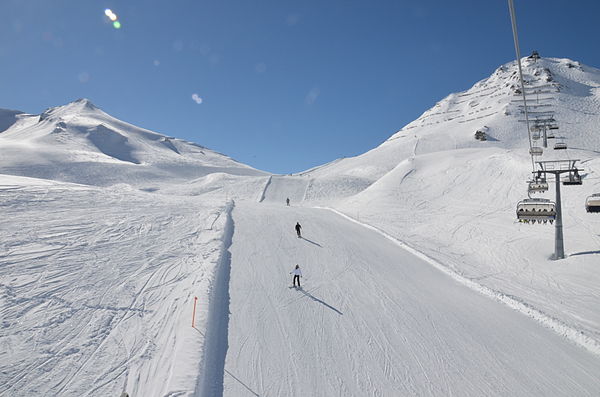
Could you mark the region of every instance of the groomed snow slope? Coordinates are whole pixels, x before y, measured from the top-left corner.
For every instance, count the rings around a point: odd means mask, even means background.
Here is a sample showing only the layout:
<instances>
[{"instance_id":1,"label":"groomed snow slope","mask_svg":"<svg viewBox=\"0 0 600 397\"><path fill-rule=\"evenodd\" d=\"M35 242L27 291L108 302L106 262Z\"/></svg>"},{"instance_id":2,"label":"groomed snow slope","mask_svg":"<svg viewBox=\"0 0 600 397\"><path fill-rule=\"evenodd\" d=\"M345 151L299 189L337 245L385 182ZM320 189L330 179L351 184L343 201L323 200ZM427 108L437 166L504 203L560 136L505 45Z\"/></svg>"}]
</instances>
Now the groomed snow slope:
<instances>
[{"instance_id":1,"label":"groomed snow slope","mask_svg":"<svg viewBox=\"0 0 600 397\"><path fill-rule=\"evenodd\" d=\"M600 161L596 160L584 163L587 176L582 186L562 186L563 226L566 258L559 261L550 260L554 250L555 226L517 223L515 212L516 203L528 196L519 171L528 167L528 156L507 155L504 150L491 148L484 151L471 149L458 150L446 155L432 154L404 162L365 191L337 206L344 213L381 229L440 262L453 271L477 283L535 307L547 315L600 342L600 302L598 262L600 251L600 217L585 212L584 203L585 197L600 189ZM555 185L551 179L548 197L552 198Z\"/></svg>"},{"instance_id":2,"label":"groomed snow slope","mask_svg":"<svg viewBox=\"0 0 600 397\"><path fill-rule=\"evenodd\" d=\"M516 222L515 205L527 196L527 181L531 176L531 160L521 96L517 94L518 84L516 62L507 63L466 91L448 96L378 147L360 156L339 160L303 173L310 181L305 197L311 203L335 207L344 213L383 230L438 261L451 270L486 287L536 308L550 320L554 320L600 343L600 295L597 288L600 278L597 266L600 249L600 216L584 212L585 197L600 191L600 76L600 70L567 59L545 58L535 61L524 57L523 62L531 121L553 117L559 128L538 160L581 159L583 186L562 186L563 216L566 260L551 261L554 248L554 227L550 225L527 225ZM554 200L554 181L550 179L550 191L536 196ZM484 142L474 139L475 130L485 131L489 139ZM567 143L568 150L553 150L554 143L561 140Z\"/></svg>"},{"instance_id":3,"label":"groomed snow slope","mask_svg":"<svg viewBox=\"0 0 600 397\"><path fill-rule=\"evenodd\" d=\"M263 396L504 396L508 395L539 396L592 396L600 389L600 358L574 345L519 313L466 288L381 235L326 210L290 207L282 205L245 203L237 205L233 212L234 231L231 248L231 266L229 340L224 378L224 396L258 395ZM299 263L304 274L302 290L291 289L291 269ZM296 220L303 224L303 238L298 240L293 229Z\"/></svg>"},{"instance_id":4,"label":"groomed snow slope","mask_svg":"<svg viewBox=\"0 0 600 397\"><path fill-rule=\"evenodd\" d=\"M263 194L260 201L269 201L283 203L289 198L292 203L297 203L301 202L305 199L305 195L309 182L308 178L285 176L280 176L273 175L269 179L264 188Z\"/></svg>"}]
</instances>

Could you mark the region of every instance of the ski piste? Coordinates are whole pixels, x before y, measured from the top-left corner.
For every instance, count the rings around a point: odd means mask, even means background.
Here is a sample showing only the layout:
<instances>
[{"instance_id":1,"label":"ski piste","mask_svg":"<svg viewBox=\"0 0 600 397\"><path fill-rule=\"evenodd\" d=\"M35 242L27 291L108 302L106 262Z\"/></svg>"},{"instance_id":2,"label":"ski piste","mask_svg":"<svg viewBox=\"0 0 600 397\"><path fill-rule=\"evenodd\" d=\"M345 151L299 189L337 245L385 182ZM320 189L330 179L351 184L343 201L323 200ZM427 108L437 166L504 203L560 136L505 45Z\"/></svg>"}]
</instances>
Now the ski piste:
<instances>
[{"instance_id":1,"label":"ski piste","mask_svg":"<svg viewBox=\"0 0 600 397\"><path fill-rule=\"evenodd\" d=\"M124 389L131 395L216 395L252 394L265 395L488 395L567 396L594 395L598 389L600 328L597 253L600 218L585 212L585 198L598 191L596 177L600 172L599 102L600 70L567 59L545 58L523 64L529 79L552 77L558 88L539 100L541 110L552 106L560 128L556 136L568 135L566 151L545 150L543 156L581 158L583 186L562 188L566 259L549 261L553 248L553 227L517 224L514 208L526 192L530 161L520 108L510 84L516 65L507 63L467 90L449 95L374 149L293 175L271 175L199 146L119 121L83 99L39 114L10 113L8 129L0 134L0 205L4 221L0 223L0 330L0 395L119 395ZM290 266L298 262L311 281L302 294L286 291ZM293 239L291 228L299 219L310 230L309 239ZM194 296L199 298L194 329L190 324ZM475 139L476 131L484 131L487 141ZM288 196L294 205L284 206Z\"/></svg>"}]
</instances>

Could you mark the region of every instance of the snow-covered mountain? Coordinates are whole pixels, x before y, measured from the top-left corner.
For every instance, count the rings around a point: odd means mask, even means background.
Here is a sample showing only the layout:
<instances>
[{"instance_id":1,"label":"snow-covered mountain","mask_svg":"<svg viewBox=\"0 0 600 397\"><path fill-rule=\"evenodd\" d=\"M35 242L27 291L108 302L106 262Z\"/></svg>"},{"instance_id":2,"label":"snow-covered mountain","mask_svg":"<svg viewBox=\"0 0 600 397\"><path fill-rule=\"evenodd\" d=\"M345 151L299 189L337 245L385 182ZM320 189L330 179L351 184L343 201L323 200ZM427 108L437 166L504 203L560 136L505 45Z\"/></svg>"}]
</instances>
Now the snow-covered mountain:
<instances>
[{"instance_id":1,"label":"snow-covered mountain","mask_svg":"<svg viewBox=\"0 0 600 397\"><path fill-rule=\"evenodd\" d=\"M304 173L316 179L306 193L306 198L322 198L320 184L337 184L346 185L345 181L352 180L356 190L351 192L340 190L339 195L346 196L362 190L399 165L404 168L403 162L437 152L460 153L462 149L479 151L481 159L487 157L485 151L495 149L517 152L516 156L528 156L529 145L522 100L520 94L517 65L514 61L501 66L489 77L480 81L464 92L450 94L377 147L357 157L341 159ZM568 59L546 58L535 59L523 57L523 70L532 125L535 120L553 116L560 128L557 134L558 138L564 136L570 149L581 149L585 151L569 150L568 155L594 156L593 151L600 151L600 70ZM553 153L551 141L550 150L546 151L542 160L565 158L564 152ZM486 141L474 139L476 131L483 131L487 137Z\"/></svg>"},{"instance_id":2,"label":"snow-covered mountain","mask_svg":"<svg viewBox=\"0 0 600 397\"><path fill-rule=\"evenodd\" d=\"M562 186L566 259L553 262L554 229L550 224L528 225L516 222L515 204L525 197L532 166L515 61L505 64L466 91L449 95L374 149L356 157L339 159L296 175L269 175L199 146L120 122L83 99L36 115L0 110L0 207L5 221L0 223L0 395L87 395L208 396L277 395L285 396L377 395L548 396L594 395L600 388L600 275L598 271L600 216L585 213L584 198L600 189L600 71L568 59L523 58L530 121L552 118L558 129L539 160L581 159L583 186ZM295 263L302 266L304 290L287 289L289 272ZM297 238L292 226L300 221L304 238ZM552 150L556 141L566 142L568 150ZM553 188L540 196L554 199Z\"/></svg>"},{"instance_id":3,"label":"snow-covered mountain","mask_svg":"<svg viewBox=\"0 0 600 397\"><path fill-rule=\"evenodd\" d=\"M0 126L5 128L0 135L0 167L3 173L101 186L122 183L138 186L153 183L181 182L215 173L223 173L233 175L258 176L264 173L196 144L160 134L120 121L102 111L86 99L80 99L66 105L48 109L39 115L33 115L8 111L0 112Z\"/></svg>"},{"instance_id":4,"label":"snow-covered mountain","mask_svg":"<svg viewBox=\"0 0 600 397\"><path fill-rule=\"evenodd\" d=\"M600 218L585 211L585 199L600 190L600 70L568 59L541 58L536 60L528 57L522 59L531 126L538 120L552 118L559 128L537 161L577 159L584 179L582 186L562 186L562 205L566 259L553 262L555 229L550 225L529 225L516 222L516 204L528 197L527 185L532 169L528 137L515 62L507 63L465 92L449 95L376 148L360 156L342 160L314 171L310 174L335 180L347 178L369 167L372 171L367 177L373 183L358 193L336 201L335 207L402 240L462 276L540 310L550 319L555 319L600 341L600 314L590 303L600 304L600 295L594 290L600 281L600 274L595 271L600 251ZM549 178L550 190L539 197L555 200L554 180ZM568 150L553 150L556 141L566 142ZM485 132L487 141L475 139L476 130ZM533 143L541 147L541 139Z\"/></svg>"},{"instance_id":5,"label":"snow-covered mountain","mask_svg":"<svg viewBox=\"0 0 600 397\"><path fill-rule=\"evenodd\" d=\"M523 104L516 62L507 63L466 91L450 94L377 147L359 156L337 160L294 176L273 176L263 198L281 203L287 195L297 201L329 206L396 237L460 275L540 309L548 320L555 318L600 340L600 313L581 297L600 303L600 295L594 290L600 279L595 269L600 246L600 218L585 211L585 198L600 191L600 70L569 59L524 57L522 61L530 123L551 119L558 129L537 161L579 159L579 167L583 169L583 185L562 187L564 233L567 258L557 262L549 260L554 250L554 229L551 225L534 226L517 223L515 212L517 202L528 197L526 181L531 178L532 166ZM550 179L551 189L539 196L554 200L554 181ZM554 150L555 141L567 143L567 150ZM478 132L485 135L486 140L477 139ZM533 144L542 147L540 139Z\"/></svg>"}]
</instances>

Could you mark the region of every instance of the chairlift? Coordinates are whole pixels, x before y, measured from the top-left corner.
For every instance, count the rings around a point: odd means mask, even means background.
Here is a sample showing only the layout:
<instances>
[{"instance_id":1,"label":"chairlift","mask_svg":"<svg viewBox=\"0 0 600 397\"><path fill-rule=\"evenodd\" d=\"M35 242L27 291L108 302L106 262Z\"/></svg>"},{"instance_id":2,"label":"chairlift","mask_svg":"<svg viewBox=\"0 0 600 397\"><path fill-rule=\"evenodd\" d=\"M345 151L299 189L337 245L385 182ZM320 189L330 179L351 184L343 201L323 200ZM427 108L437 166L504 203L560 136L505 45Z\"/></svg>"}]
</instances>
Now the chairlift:
<instances>
[{"instance_id":1,"label":"chairlift","mask_svg":"<svg viewBox=\"0 0 600 397\"><path fill-rule=\"evenodd\" d=\"M567 147L566 143L562 142L556 142L554 146L554 150L563 150L567 149Z\"/></svg>"},{"instance_id":2,"label":"chairlift","mask_svg":"<svg viewBox=\"0 0 600 397\"><path fill-rule=\"evenodd\" d=\"M586 211L590 213L600 213L600 193L596 193L589 196L586 200Z\"/></svg>"},{"instance_id":3,"label":"chairlift","mask_svg":"<svg viewBox=\"0 0 600 397\"><path fill-rule=\"evenodd\" d=\"M574 172L569 172L569 173L568 177L563 180L563 185L582 185L582 180L577 170L572 171Z\"/></svg>"},{"instance_id":4,"label":"chairlift","mask_svg":"<svg viewBox=\"0 0 600 397\"><path fill-rule=\"evenodd\" d=\"M541 147L537 147L533 146L532 148L531 146L529 153L533 156L540 156L543 154L543 150Z\"/></svg>"},{"instance_id":5,"label":"chairlift","mask_svg":"<svg viewBox=\"0 0 600 397\"><path fill-rule=\"evenodd\" d=\"M551 132L547 132L547 134L546 138L549 139L555 139L555 134Z\"/></svg>"},{"instance_id":6,"label":"chairlift","mask_svg":"<svg viewBox=\"0 0 600 397\"><path fill-rule=\"evenodd\" d=\"M516 213L519 222L530 223L545 223L550 222L551 225L554 221L556 216L556 210L555 203L548 199L540 198L529 198L521 201L517 204Z\"/></svg>"},{"instance_id":7,"label":"chairlift","mask_svg":"<svg viewBox=\"0 0 600 397\"><path fill-rule=\"evenodd\" d=\"M544 175L543 177L542 174L539 170L532 180L528 181L528 192L531 193L540 193L544 192L548 190L548 184L546 179Z\"/></svg>"},{"instance_id":8,"label":"chairlift","mask_svg":"<svg viewBox=\"0 0 600 397\"><path fill-rule=\"evenodd\" d=\"M535 140L539 140L540 138L540 133L538 132L534 132L532 135L532 139Z\"/></svg>"},{"instance_id":9,"label":"chairlift","mask_svg":"<svg viewBox=\"0 0 600 397\"><path fill-rule=\"evenodd\" d=\"M528 192L531 193L542 193L548 191L549 186L545 179L541 179L543 180L533 180L528 182Z\"/></svg>"}]
</instances>

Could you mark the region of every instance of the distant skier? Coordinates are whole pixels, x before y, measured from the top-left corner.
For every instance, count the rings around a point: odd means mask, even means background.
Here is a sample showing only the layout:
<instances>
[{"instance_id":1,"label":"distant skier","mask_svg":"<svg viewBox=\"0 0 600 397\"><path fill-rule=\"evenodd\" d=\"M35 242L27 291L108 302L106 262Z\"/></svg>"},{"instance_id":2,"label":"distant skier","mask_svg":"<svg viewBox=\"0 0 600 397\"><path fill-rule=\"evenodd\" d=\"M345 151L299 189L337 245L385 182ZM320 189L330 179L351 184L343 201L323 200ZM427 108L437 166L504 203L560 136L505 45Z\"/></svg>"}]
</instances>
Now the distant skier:
<instances>
[{"instance_id":1,"label":"distant skier","mask_svg":"<svg viewBox=\"0 0 600 397\"><path fill-rule=\"evenodd\" d=\"M287 206L291 205L290 204L290 199L288 198L287 197L286 202Z\"/></svg>"},{"instance_id":2,"label":"distant skier","mask_svg":"<svg viewBox=\"0 0 600 397\"><path fill-rule=\"evenodd\" d=\"M296 280L298 284L299 289L300 288L301 288L300 282L300 278L302 277L301 269L300 271L299 265L296 265L294 269L290 274L293 274L293 286L296 287Z\"/></svg>"},{"instance_id":3,"label":"distant skier","mask_svg":"<svg viewBox=\"0 0 600 397\"><path fill-rule=\"evenodd\" d=\"M301 226L298 221L296 225L295 224L295 229L297 233L297 237L300 238L301 238Z\"/></svg>"}]
</instances>

